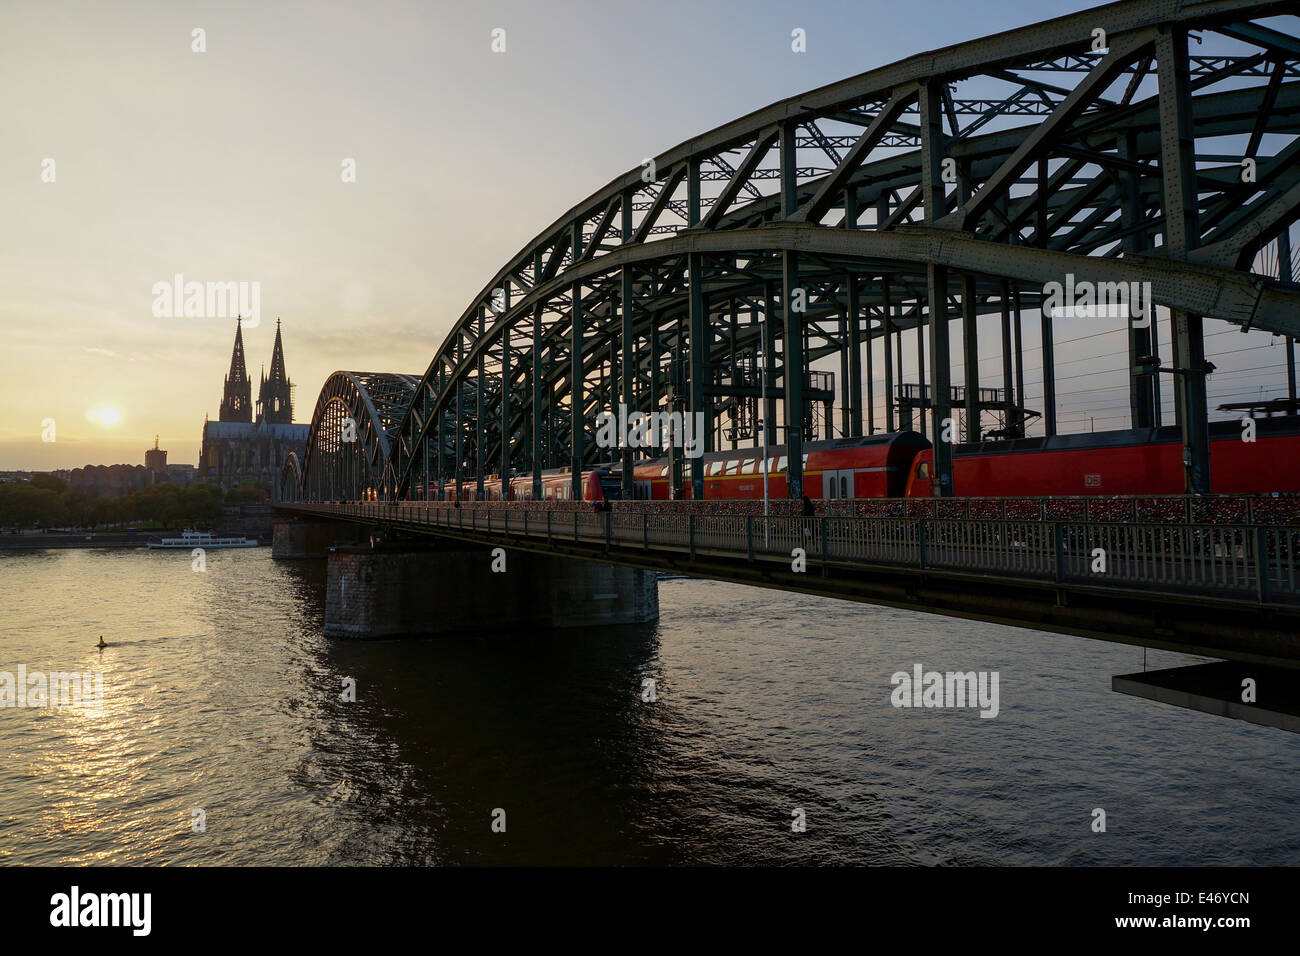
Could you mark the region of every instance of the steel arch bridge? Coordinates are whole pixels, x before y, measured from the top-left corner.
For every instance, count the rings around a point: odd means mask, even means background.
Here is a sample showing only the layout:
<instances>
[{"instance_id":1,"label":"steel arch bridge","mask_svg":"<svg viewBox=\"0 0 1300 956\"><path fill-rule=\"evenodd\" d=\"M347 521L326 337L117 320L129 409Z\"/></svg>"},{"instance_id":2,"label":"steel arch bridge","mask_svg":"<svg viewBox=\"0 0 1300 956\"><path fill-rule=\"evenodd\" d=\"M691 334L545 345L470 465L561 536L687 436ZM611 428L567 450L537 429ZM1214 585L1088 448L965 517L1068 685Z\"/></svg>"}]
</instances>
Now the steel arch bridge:
<instances>
[{"instance_id":1,"label":"steel arch bridge","mask_svg":"<svg viewBox=\"0 0 1300 956\"><path fill-rule=\"evenodd\" d=\"M327 379L315 406L302 463L293 454L286 460L281 477L279 500L361 500L381 487L391 454L391 439L414 394L419 380L415 375L345 371L337 371Z\"/></svg>"},{"instance_id":2,"label":"steel arch bridge","mask_svg":"<svg viewBox=\"0 0 1300 956\"><path fill-rule=\"evenodd\" d=\"M1040 311L1047 284L1149 283L1150 299L1169 310L1174 369L1160 369L1153 325L1129 327L1130 407L1134 428L1160 423L1160 374L1171 374L1190 492L1210 491L1203 317L1292 336L1300 334L1300 288L1294 283L1290 231L1300 209L1300 55L1295 4L1274 0L1128 0L907 59L770 105L649 159L565 212L507 262L462 313L390 428L375 428L372 444L359 445L365 476L386 497L427 496L432 481L476 481L480 497L493 476L531 474L536 497L544 467L570 466L576 494L583 466L621 460L624 497L632 497L634 450L596 447L595 416L605 409L677 409L705 415L705 448L759 438L757 419L788 446L789 493L802 495L802 443L815 433L817 404L839 403L843 435L875 429L874 354L884 364L886 431L901 425L892 399L900 376L902 335L915 330L922 429L927 411L940 489L951 495L951 447L944 428L961 411L966 441L981 438L978 318L1000 317L1002 372L996 403L1008 413L1006 434L1022 434L1027 417L1019 333L1024 310ZM1056 432L1052 316L1042 313L1045 431ZM322 495L327 456L311 444L300 481L304 495ZM951 322L961 323L960 389L953 389ZM703 459L673 478L702 497ZM812 366L839 358L839 387ZM313 437L332 386L318 404Z\"/></svg>"}]
</instances>

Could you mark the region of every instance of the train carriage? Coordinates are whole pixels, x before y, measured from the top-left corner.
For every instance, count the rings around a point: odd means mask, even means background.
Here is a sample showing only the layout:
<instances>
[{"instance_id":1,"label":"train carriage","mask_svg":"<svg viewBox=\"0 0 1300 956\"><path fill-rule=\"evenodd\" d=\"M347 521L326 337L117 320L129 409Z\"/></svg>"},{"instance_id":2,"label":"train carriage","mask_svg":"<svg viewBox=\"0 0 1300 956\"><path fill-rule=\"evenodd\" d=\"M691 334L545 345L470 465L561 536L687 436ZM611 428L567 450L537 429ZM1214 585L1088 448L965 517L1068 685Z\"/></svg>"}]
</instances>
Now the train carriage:
<instances>
[{"instance_id":1,"label":"train carriage","mask_svg":"<svg viewBox=\"0 0 1300 956\"><path fill-rule=\"evenodd\" d=\"M1005 497L1180 494L1184 488L1180 433L1175 426L961 444L953 448L954 494L966 497ZM923 436L910 430L804 444L804 493L811 498L840 499L935 496L932 444ZM1210 425L1212 486L1217 494L1300 492L1300 418L1256 419L1252 435L1237 421L1217 422ZM769 446L765 460L762 448L717 451L703 455L705 499L762 499L765 486L769 498L787 497L787 447ZM668 500L671 496L670 459L662 458L634 464L634 498L641 500ZM622 497L621 466L604 464L583 471L581 500L616 500ZM571 470L564 468L542 473L542 499L572 500ZM533 498L532 475L517 475L509 479L509 496L517 501ZM495 474L484 482L487 497L498 501L506 484ZM455 481L430 486L431 497L456 498ZM683 496L691 498L690 459L683 459ZM462 483L460 500L473 500L477 494L477 480Z\"/></svg>"}]
</instances>

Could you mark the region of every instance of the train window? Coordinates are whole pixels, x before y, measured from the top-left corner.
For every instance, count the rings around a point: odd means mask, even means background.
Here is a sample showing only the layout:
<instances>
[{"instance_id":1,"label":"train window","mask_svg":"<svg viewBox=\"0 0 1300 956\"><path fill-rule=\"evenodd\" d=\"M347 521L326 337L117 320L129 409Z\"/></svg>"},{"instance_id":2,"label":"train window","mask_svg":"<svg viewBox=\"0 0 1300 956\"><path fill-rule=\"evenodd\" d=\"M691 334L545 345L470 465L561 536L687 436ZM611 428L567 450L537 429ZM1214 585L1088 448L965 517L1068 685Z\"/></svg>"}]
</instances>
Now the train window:
<instances>
[{"instance_id":1,"label":"train window","mask_svg":"<svg viewBox=\"0 0 1300 956\"><path fill-rule=\"evenodd\" d=\"M846 499L850 497L848 487L848 476L840 475L840 499Z\"/></svg>"},{"instance_id":2,"label":"train window","mask_svg":"<svg viewBox=\"0 0 1300 956\"><path fill-rule=\"evenodd\" d=\"M928 462L920 462L918 469L918 477L922 479L928 479L930 476L930 470Z\"/></svg>"},{"instance_id":3,"label":"train window","mask_svg":"<svg viewBox=\"0 0 1300 956\"><path fill-rule=\"evenodd\" d=\"M788 461L787 456L783 455L777 460L776 471L785 471L787 466Z\"/></svg>"},{"instance_id":4,"label":"train window","mask_svg":"<svg viewBox=\"0 0 1300 956\"><path fill-rule=\"evenodd\" d=\"M757 459L748 459L743 462L741 469L741 474L755 474L755 467L757 463Z\"/></svg>"},{"instance_id":5,"label":"train window","mask_svg":"<svg viewBox=\"0 0 1300 956\"><path fill-rule=\"evenodd\" d=\"M735 475L739 473L739 467L741 463L739 459L727 461L726 474L729 475Z\"/></svg>"},{"instance_id":6,"label":"train window","mask_svg":"<svg viewBox=\"0 0 1300 956\"><path fill-rule=\"evenodd\" d=\"M661 470L660 475L661 478L664 478L668 476L669 468L668 466L664 466Z\"/></svg>"},{"instance_id":7,"label":"train window","mask_svg":"<svg viewBox=\"0 0 1300 956\"><path fill-rule=\"evenodd\" d=\"M721 461L717 461L710 464L708 467L707 476L712 477L721 474L723 466L725 463Z\"/></svg>"}]
</instances>

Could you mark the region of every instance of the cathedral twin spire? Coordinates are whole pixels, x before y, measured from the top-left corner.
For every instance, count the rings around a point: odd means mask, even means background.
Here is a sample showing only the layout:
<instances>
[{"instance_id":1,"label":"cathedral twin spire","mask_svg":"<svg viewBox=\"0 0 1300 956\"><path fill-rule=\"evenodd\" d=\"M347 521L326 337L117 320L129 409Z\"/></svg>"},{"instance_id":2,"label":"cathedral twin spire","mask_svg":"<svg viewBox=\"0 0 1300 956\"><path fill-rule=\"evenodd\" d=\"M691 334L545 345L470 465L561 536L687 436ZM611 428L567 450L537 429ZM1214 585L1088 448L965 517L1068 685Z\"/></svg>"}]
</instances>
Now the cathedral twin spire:
<instances>
[{"instance_id":1,"label":"cathedral twin spire","mask_svg":"<svg viewBox=\"0 0 1300 956\"><path fill-rule=\"evenodd\" d=\"M263 375L257 404L257 418L272 424L292 424L292 384L288 378L285 366L279 319L277 317L277 326L271 362L270 378Z\"/></svg>"},{"instance_id":2,"label":"cathedral twin spire","mask_svg":"<svg viewBox=\"0 0 1300 956\"><path fill-rule=\"evenodd\" d=\"M218 419L223 422L252 422L251 384L246 371L242 333L242 322L237 317L237 327L229 372L224 381L223 396Z\"/></svg>"},{"instance_id":3,"label":"cathedral twin spire","mask_svg":"<svg viewBox=\"0 0 1300 956\"><path fill-rule=\"evenodd\" d=\"M279 319L278 318L269 379L263 372L256 407L256 420L273 424L292 424L292 385L286 373ZM242 320L237 318L237 326L229 373L225 378L219 420L225 422L253 422L254 409L251 399L251 383L246 368L242 335Z\"/></svg>"}]
</instances>

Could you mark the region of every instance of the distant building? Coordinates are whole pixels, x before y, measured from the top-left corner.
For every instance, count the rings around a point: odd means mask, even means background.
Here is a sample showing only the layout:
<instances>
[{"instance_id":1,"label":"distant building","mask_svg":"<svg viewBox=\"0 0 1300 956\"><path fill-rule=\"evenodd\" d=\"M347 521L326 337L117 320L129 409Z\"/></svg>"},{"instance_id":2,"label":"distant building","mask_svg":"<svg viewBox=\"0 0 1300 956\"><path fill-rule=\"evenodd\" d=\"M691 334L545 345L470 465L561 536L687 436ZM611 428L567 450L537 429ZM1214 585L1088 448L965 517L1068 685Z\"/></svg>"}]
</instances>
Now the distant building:
<instances>
[{"instance_id":1,"label":"distant building","mask_svg":"<svg viewBox=\"0 0 1300 956\"><path fill-rule=\"evenodd\" d=\"M251 403L251 381L247 375L242 336L242 323L238 321L230 368L224 382L218 422L205 419L198 469L199 479L228 489L242 483L261 482L273 487L290 452L302 459L310 425L293 423L293 387L286 371L280 325L278 318L269 378L262 374L254 420L254 408Z\"/></svg>"},{"instance_id":2,"label":"distant building","mask_svg":"<svg viewBox=\"0 0 1300 956\"><path fill-rule=\"evenodd\" d=\"M195 481L198 469L193 464L167 464L167 479L180 487L187 487Z\"/></svg>"},{"instance_id":3,"label":"distant building","mask_svg":"<svg viewBox=\"0 0 1300 956\"><path fill-rule=\"evenodd\" d=\"M308 425L290 424L276 425L261 421L254 423L217 422L205 421L199 470L203 481L220 484L225 489L247 482L264 482L270 487L278 477L289 454L294 451L301 458L305 450Z\"/></svg>"},{"instance_id":4,"label":"distant building","mask_svg":"<svg viewBox=\"0 0 1300 956\"><path fill-rule=\"evenodd\" d=\"M67 481L71 489L82 493L91 498L113 498L143 490L158 483L171 482L183 488L193 482L195 466L187 464L168 464L166 460L167 452L159 447L159 440L156 436L154 447L145 451L145 465L116 464L112 465L90 465L70 470L60 469L50 473Z\"/></svg>"},{"instance_id":5,"label":"distant building","mask_svg":"<svg viewBox=\"0 0 1300 956\"><path fill-rule=\"evenodd\" d=\"M163 481L168 479L167 454L166 450L162 450L158 447L159 439L156 435L153 449L147 449L145 453L145 467L154 473L156 480Z\"/></svg>"},{"instance_id":6,"label":"distant building","mask_svg":"<svg viewBox=\"0 0 1300 956\"><path fill-rule=\"evenodd\" d=\"M109 466L99 465L87 465L82 468L74 469L68 474L67 479L71 488L82 492L91 498L115 498L125 494L141 491L158 481L153 470L141 465L114 464Z\"/></svg>"}]
</instances>

